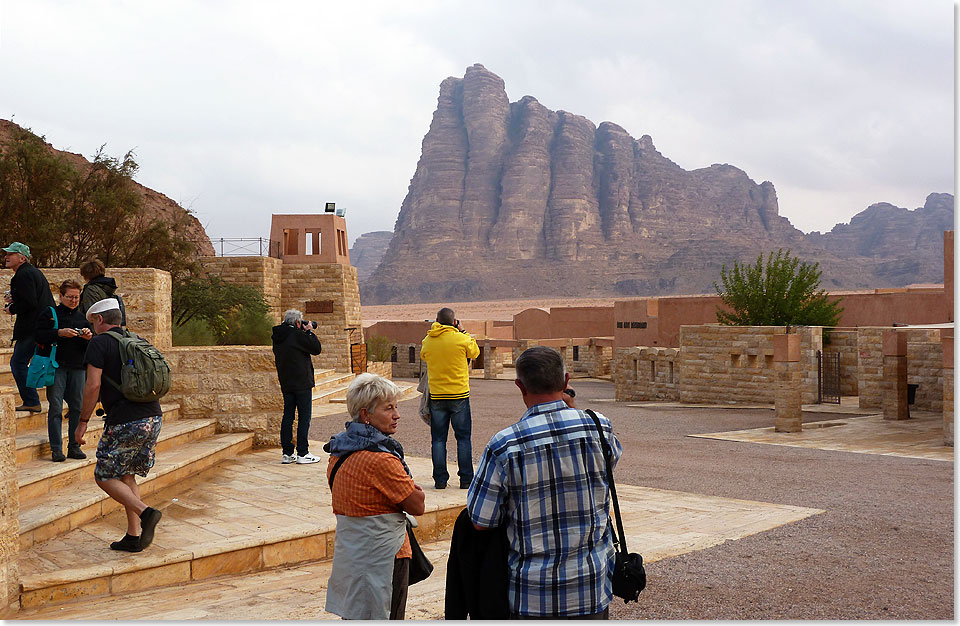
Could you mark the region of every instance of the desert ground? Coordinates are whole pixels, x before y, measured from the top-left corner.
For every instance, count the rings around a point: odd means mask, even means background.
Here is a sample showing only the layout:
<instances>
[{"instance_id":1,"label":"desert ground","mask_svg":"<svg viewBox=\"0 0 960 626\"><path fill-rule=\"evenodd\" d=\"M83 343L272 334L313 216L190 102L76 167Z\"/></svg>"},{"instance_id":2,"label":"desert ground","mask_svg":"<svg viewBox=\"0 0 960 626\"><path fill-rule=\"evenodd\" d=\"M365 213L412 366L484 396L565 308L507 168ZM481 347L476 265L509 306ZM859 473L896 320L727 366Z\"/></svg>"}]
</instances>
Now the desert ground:
<instances>
[{"instance_id":1,"label":"desert ground","mask_svg":"<svg viewBox=\"0 0 960 626\"><path fill-rule=\"evenodd\" d=\"M469 302L447 302L389 305L362 305L361 310L364 325L379 321L418 321L435 319L437 311L444 306L453 308L459 319L511 320L514 314L530 308L545 308L565 306L612 306L615 301L625 299L622 297L611 297L607 298L549 298L483 301Z\"/></svg>"}]
</instances>

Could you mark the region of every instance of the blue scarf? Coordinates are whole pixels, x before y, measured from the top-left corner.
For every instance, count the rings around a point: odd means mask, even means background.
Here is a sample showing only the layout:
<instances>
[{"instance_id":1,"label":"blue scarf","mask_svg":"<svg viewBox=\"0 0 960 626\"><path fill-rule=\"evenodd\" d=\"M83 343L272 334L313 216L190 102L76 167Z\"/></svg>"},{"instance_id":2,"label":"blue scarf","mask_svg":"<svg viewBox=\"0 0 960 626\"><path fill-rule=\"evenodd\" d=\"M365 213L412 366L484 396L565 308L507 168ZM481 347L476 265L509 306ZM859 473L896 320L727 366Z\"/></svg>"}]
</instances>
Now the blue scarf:
<instances>
[{"instance_id":1,"label":"blue scarf","mask_svg":"<svg viewBox=\"0 0 960 626\"><path fill-rule=\"evenodd\" d=\"M383 433L371 425L352 421L345 423L345 430L331 437L330 441L322 447L324 451L338 457L346 453L350 453L360 450L389 453L400 459L407 474L412 477L412 473L404 460L404 455L402 447L398 441Z\"/></svg>"}]
</instances>

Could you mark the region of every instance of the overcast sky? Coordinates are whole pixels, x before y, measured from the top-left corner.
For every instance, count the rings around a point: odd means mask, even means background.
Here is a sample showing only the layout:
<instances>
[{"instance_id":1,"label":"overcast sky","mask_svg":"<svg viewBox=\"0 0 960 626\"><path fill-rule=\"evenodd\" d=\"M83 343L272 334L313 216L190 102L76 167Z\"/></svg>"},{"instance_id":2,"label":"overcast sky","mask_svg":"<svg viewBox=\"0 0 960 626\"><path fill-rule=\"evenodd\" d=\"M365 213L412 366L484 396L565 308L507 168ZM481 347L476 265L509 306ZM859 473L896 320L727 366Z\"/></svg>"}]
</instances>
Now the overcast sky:
<instances>
[{"instance_id":1,"label":"overcast sky","mask_svg":"<svg viewBox=\"0 0 960 626\"><path fill-rule=\"evenodd\" d=\"M725 162L741 168L756 182L773 181L782 214L800 229L826 231L877 201L915 209L929 193L954 190L954 5L952 0L627 0L529 1L519 0L335 2L0 0L0 115L45 136L55 146L91 157L102 143L116 157L133 148L141 167L137 180L192 209L212 237L267 237L271 213L313 213L329 201L346 208L350 241L370 230L392 230L434 111L441 81L479 62L504 79L511 102L531 94L547 107L619 124L636 138L649 133L660 152L687 170Z\"/></svg>"}]
</instances>

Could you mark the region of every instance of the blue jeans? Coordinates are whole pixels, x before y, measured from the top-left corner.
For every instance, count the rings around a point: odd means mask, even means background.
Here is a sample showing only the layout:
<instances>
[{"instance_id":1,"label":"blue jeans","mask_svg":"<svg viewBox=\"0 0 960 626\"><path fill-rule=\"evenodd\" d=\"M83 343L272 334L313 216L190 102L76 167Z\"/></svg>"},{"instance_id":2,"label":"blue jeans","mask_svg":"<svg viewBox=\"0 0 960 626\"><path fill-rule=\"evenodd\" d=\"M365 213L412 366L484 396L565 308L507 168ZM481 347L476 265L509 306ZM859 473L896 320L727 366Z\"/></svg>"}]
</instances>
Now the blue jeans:
<instances>
[{"instance_id":1,"label":"blue jeans","mask_svg":"<svg viewBox=\"0 0 960 626\"><path fill-rule=\"evenodd\" d=\"M34 353L36 345L33 337L27 337L16 340L9 364L23 404L29 406L41 405L38 393L35 388L26 387L26 382L28 367Z\"/></svg>"},{"instance_id":2,"label":"blue jeans","mask_svg":"<svg viewBox=\"0 0 960 626\"><path fill-rule=\"evenodd\" d=\"M313 389L300 390L302 391L282 392L284 406L280 432L281 445L284 456L294 454L293 433L292 433L295 409L298 416L296 448L297 455L304 456L309 452L308 435L311 419Z\"/></svg>"},{"instance_id":3,"label":"blue jeans","mask_svg":"<svg viewBox=\"0 0 960 626\"><path fill-rule=\"evenodd\" d=\"M430 400L429 407L431 418L433 477L436 485L445 485L449 478L446 462L446 445L449 427L452 423L457 445L458 476L462 485L471 482L474 474L471 445L471 414L469 398L456 400Z\"/></svg>"},{"instance_id":4,"label":"blue jeans","mask_svg":"<svg viewBox=\"0 0 960 626\"><path fill-rule=\"evenodd\" d=\"M49 403L48 422L48 433L52 453L62 452L62 412L64 399L68 407L67 417L69 430L68 437L69 447L78 447L75 438L75 432L79 422L86 371L82 369L69 369L61 367L56 370L54 383L47 388L47 399Z\"/></svg>"}]
</instances>

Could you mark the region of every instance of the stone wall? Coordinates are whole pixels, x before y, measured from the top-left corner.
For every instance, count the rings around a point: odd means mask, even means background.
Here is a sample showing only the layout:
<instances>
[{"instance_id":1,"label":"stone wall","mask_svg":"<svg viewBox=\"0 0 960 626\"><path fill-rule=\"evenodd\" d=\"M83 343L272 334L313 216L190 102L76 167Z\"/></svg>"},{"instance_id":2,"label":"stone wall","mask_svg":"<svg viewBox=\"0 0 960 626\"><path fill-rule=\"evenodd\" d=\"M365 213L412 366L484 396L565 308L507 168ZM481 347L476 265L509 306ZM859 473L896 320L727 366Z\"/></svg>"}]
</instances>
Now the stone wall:
<instances>
[{"instance_id":1,"label":"stone wall","mask_svg":"<svg viewBox=\"0 0 960 626\"><path fill-rule=\"evenodd\" d=\"M108 268L106 275L115 278L118 285L118 292L123 299L126 311L128 328L162 349L172 345L171 324L171 278L169 272L148 268ZM42 268L41 270L49 282L55 302L59 302L59 285L66 279L76 279L81 285L85 283L77 268ZM15 317L7 315L0 315L0 337L4 338L3 345L9 345ZM2 269L0 273L0 284L6 290L13 275L13 270Z\"/></svg>"},{"instance_id":2,"label":"stone wall","mask_svg":"<svg viewBox=\"0 0 960 626\"><path fill-rule=\"evenodd\" d=\"M612 372L612 364L614 357L614 350L612 346L597 346L589 345L587 346L580 346L578 352L579 361L574 361L574 371L587 373L593 377L609 376Z\"/></svg>"},{"instance_id":3,"label":"stone wall","mask_svg":"<svg viewBox=\"0 0 960 626\"><path fill-rule=\"evenodd\" d=\"M10 617L18 609L20 580L18 567L19 545L19 508L15 441L16 433L15 402L13 394L2 394L0 398L0 618Z\"/></svg>"},{"instance_id":4,"label":"stone wall","mask_svg":"<svg viewBox=\"0 0 960 626\"><path fill-rule=\"evenodd\" d=\"M939 330L912 329L900 331L907 334L907 375L909 384L918 384L917 395L914 407L921 410L942 411L943 386L942 367L942 352ZM889 327L866 327L857 329L858 339L858 385L859 407L883 409L883 365L882 342L883 331Z\"/></svg>"},{"instance_id":5,"label":"stone wall","mask_svg":"<svg viewBox=\"0 0 960 626\"><path fill-rule=\"evenodd\" d=\"M218 432L256 432L255 443L259 446L278 446L283 403L271 346L217 346L213 347L173 347L164 352L172 371L170 391L164 400L170 402L179 402L182 416L189 418L216 418ZM313 357L316 368L320 357Z\"/></svg>"},{"instance_id":6,"label":"stone wall","mask_svg":"<svg viewBox=\"0 0 960 626\"><path fill-rule=\"evenodd\" d=\"M421 342L413 343L401 343L395 344L396 354L396 361L391 360L392 370L393 377L404 378L419 378L421 369L420 358ZM410 349L413 348L413 360L410 359Z\"/></svg>"},{"instance_id":7,"label":"stone wall","mask_svg":"<svg viewBox=\"0 0 960 626\"><path fill-rule=\"evenodd\" d=\"M318 327L315 332L320 340L323 350L318 362L319 366L344 371L350 371L350 346L354 343L363 343L363 335L356 267L337 263L316 264L283 264L281 284L281 310L296 309L304 312L304 318L318 322ZM324 312L318 312L326 306L330 308Z\"/></svg>"},{"instance_id":8,"label":"stone wall","mask_svg":"<svg viewBox=\"0 0 960 626\"><path fill-rule=\"evenodd\" d=\"M392 364L389 362L384 362L368 361L366 371L392 380L393 376L392 369Z\"/></svg>"},{"instance_id":9,"label":"stone wall","mask_svg":"<svg viewBox=\"0 0 960 626\"><path fill-rule=\"evenodd\" d=\"M678 348L645 347L616 348L616 366L614 370L614 377L617 401L679 401L679 370L677 366Z\"/></svg>"},{"instance_id":10,"label":"stone wall","mask_svg":"<svg viewBox=\"0 0 960 626\"><path fill-rule=\"evenodd\" d=\"M713 325L681 326L679 360L679 398L681 402L726 404L745 403L774 404L777 378L773 358L773 336L786 333L784 327L761 326L747 327ZM800 378L802 386L801 397L803 403L815 403L817 399L817 368L816 351L822 349L822 327L795 327L791 330L801 336Z\"/></svg>"},{"instance_id":11,"label":"stone wall","mask_svg":"<svg viewBox=\"0 0 960 626\"><path fill-rule=\"evenodd\" d=\"M281 273L282 261L278 258L259 256L244 256L240 257L202 257L201 262L204 268L208 273L218 275L225 281L232 284L256 287L262 291L269 308L269 314L276 324L281 322L283 311L281 304Z\"/></svg>"},{"instance_id":12,"label":"stone wall","mask_svg":"<svg viewBox=\"0 0 960 626\"><path fill-rule=\"evenodd\" d=\"M858 396L858 335L856 330L843 330L829 329L825 334L823 349L825 356L839 354L840 374L840 391L842 396Z\"/></svg>"}]
</instances>

